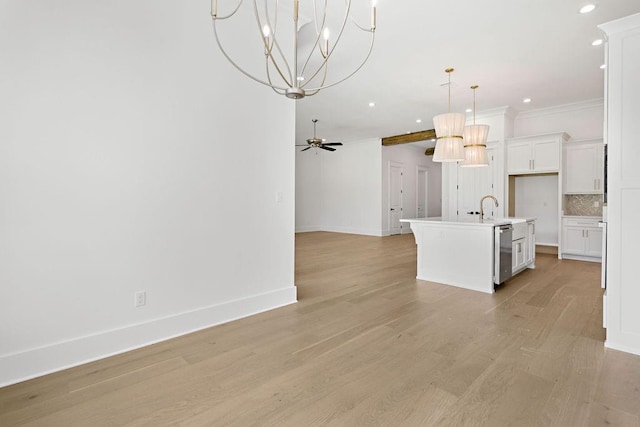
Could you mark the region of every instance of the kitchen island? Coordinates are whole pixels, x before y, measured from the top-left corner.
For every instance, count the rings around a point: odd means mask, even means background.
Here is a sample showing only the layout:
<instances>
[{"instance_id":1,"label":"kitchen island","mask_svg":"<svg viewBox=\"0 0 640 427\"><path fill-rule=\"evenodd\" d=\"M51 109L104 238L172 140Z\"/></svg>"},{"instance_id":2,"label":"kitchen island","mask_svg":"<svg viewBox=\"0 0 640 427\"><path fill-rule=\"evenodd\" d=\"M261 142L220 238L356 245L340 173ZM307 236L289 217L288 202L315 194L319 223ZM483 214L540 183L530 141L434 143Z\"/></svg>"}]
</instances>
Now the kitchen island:
<instances>
[{"instance_id":1,"label":"kitchen island","mask_svg":"<svg viewBox=\"0 0 640 427\"><path fill-rule=\"evenodd\" d=\"M509 218L478 221L462 221L437 217L438 218L402 219L402 222L409 223L417 244L417 279L450 285L487 293L493 293L495 284L501 282L496 273L500 263L511 272L518 273L526 267L535 268L535 227L533 218ZM500 244L496 237L496 228L510 224L519 230L514 235L513 245L510 237L506 251L510 252L507 261L500 255ZM519 238L524 229L527 239ZM510 264L505 266L505 261Z\"/></svg>"}]
</instances>

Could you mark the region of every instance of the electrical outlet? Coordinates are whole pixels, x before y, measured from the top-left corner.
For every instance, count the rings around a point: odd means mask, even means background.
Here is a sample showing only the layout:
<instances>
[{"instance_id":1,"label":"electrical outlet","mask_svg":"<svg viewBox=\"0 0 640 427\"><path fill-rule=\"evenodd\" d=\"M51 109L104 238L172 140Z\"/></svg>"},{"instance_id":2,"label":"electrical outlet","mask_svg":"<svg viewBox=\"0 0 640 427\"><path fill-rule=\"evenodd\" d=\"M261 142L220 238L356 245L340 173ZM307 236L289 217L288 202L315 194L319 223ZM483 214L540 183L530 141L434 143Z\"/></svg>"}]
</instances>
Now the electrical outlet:
<instances>
[{"instance_id":1,"label":"electrical outlet","mask_svg":"<svg viewBox=\"0 0 640 427\"><path fill-rule=\"evenodd\" d=\"M283 192L281 191L277 191L276 194L276 203L282 203L283 201Z\"/></svg>"},{"instance_id":2,"label":"electrical outlet","mask_svg":"<svg viewBox=\"0 0 640 427\"><path fill-rule=\"evenodd\" d=\"M599 201L595 201L594 203L594 207L598 207L600 206L600 202Z\"/></svg>"},{"instance_id":3,"label":"electrical outlet","mask_svg":"<svg viewBox=\"0 0 640 427\"><path fill-rule=\"evenodd\" d=\"M140 291L135 293L135 307L140 307L146 305L146 292L144 291Z\"/></svg>"}]
</instances>

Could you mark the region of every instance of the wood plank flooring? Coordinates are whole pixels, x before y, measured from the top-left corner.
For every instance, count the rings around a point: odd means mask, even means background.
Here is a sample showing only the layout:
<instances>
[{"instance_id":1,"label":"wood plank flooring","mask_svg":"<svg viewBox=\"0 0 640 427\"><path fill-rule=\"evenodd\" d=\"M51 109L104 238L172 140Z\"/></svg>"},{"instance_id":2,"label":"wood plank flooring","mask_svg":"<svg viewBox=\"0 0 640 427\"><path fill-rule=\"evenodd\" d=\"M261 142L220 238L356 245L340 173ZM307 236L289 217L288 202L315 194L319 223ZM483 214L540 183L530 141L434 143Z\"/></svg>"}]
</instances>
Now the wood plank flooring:
<instances>
[{"instance_id":1,"label":"wood plank flooring","mask_svg":"<svg viewBox=\"0 0 640 427\"><path fill-rule=\"evenodd\" d=\"M300 303L68 370L0 389L0 426L117 426L170 425L193 426L427 426L431 425L510 426L640 426L640 357L604 348L601 318L600 264L558 260L556 256L540 254L537 258L537 269L522 272L491 295L416 280L416 251L413 235L375 237L328 233L304 233L296 236L296 280Z\"/></svg>"}]
</instances>

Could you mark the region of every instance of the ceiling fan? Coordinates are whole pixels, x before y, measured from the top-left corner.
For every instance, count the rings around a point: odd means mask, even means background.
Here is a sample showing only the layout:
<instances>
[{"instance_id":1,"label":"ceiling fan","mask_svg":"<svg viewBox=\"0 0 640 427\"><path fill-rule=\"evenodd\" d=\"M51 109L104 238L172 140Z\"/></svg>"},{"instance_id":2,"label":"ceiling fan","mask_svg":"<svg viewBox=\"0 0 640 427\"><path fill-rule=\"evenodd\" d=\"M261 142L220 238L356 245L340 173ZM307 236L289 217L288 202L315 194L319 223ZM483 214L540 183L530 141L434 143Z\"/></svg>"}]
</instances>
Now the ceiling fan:
<instances>
[{"instance_id":1,"label":"ceiling fan","mask_svg":"<svg viewBox=\"0 0 640 427\"><path fill-rule=\"evenodd\" d=\"M331 146L340 146L344 145L340 142L323 143L324 140L316 137L316 124L318 121L318 119L313 119L312 121L314 125L314 137L306 140L307 144L297 145L295 146L305 146L305 148L300 151L305 151L314 148L320 148L329 151L336 151L336 149Z\"/></svg>"}]
</instances>

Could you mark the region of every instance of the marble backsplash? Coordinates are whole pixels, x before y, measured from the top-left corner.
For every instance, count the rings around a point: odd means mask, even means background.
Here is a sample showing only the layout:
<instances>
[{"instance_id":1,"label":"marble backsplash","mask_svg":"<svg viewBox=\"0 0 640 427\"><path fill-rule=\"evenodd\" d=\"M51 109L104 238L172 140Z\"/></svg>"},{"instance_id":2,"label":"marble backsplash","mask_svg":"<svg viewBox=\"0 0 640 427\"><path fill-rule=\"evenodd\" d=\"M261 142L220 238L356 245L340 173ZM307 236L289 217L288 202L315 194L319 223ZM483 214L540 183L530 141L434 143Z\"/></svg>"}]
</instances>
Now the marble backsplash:
<instances>
[{"instance_id":1,"label":"marble backsplash","mask_svg":"<svg viewBox=\"0 0 640 427\"><path fill-rule=\"evenodd\" d=\"M567 215L596 216L602 216L603 195L599 194L573 194L569 195L564 195L564 214ZM598 206L595 205L597 201Z\"/></svg>"}]
</instances>

